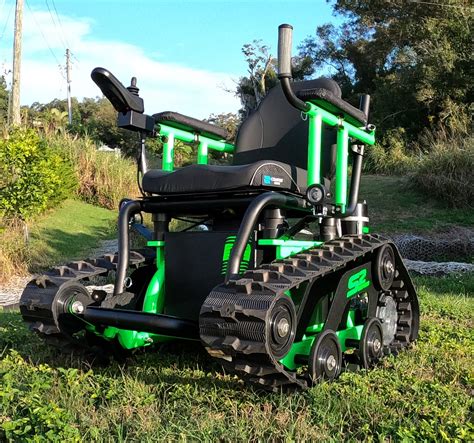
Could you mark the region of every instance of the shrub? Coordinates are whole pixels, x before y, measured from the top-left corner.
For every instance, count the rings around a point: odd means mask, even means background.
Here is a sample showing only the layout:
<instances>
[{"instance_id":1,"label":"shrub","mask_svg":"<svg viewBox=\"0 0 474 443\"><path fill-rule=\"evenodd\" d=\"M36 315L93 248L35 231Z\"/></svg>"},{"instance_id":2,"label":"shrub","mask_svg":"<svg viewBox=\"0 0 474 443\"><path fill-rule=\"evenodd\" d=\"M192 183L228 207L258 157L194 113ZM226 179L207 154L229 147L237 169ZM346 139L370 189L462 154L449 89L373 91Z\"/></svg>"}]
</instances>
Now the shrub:
<instances>
[{"instance_id":1,"label":"shrub","mask_svg":"<svg viewBox=\"0 0 474 443\"><path fill-rule=\"evenodd\" d=\"M414 183L422 192L446 202L451 207L474 207L474 135L463 135L451 136L441 132L431 135L425 135L421 142L427 152L421 158L415 170L411 175Z\"/></svg>"},{"instance_id":2,"label":"shrub","mask_svg":"<svg viewBox=\"0 0 474 443\"><path fill-rule=\"evenodd\" d=\"M48 142L56 152L68 159L74 166L76 178L79 184L77 192L80 198L87 202L111 209L116 209L121 199L125 197L133 197L137 196L136 166L132 160L118 156L111 153L98 151L95 142L90 138L86 136L79 138L66 134L48 136Z\"/></svg>"},{"instance_id":3,"label":"shrub","mask_svg":"<svg viewBox=\"0 0 474 443\"><path fill-rule=\"evenodd\" d=\"M76 182L71 164L65 160L45 143L33 129L15 129L5 135L0 141L0 215L28 219L49 207L65 199L75 191Z\"/></svg>"}]
</instances>

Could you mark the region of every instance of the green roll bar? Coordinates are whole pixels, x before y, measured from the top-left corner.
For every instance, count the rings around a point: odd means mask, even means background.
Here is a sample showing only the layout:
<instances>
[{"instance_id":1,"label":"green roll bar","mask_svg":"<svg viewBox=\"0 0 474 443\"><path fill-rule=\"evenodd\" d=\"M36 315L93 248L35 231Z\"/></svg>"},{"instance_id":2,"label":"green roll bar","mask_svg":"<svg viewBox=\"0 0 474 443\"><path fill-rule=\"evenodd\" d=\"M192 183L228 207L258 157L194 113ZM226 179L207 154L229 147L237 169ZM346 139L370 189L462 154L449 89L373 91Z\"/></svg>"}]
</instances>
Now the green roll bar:
<instances>
[{"instance_id":1,"label":"green roll bar","mask_svg":"<svg viewBox=\"0 0 474 443\"><path fill-rule=\"evenodd\" d=\"M166 171L174 171L174 141L179 140L188 143L198 143L197 164L208 164L208 153L210 149L213 150L230 153L234 152L234 145L220 140L216 140L205 136L169 126L163 124L159 124L157 130L160 136L164 137L165 139L163 146L162 169Z\"/></svg>"},{"instance_id":2,"label":"green roll bar","mask_svg":"<svg viewBox=\"0 0 474 443\"><path fill-rule=\"evenodd\" d=\"M322 123L337 127L336 175L335 203L340 209L344 214L347 204L347 187L349 138L353 138L365 144L373 145L375 142L375 130L369 130L357 127L346 121L341 117L331 113L308 101L309 109L301 112L309 117L308 156L308 166L307 185L321 184L321 157L322 135Z\"/></svg>"}]
</instances>

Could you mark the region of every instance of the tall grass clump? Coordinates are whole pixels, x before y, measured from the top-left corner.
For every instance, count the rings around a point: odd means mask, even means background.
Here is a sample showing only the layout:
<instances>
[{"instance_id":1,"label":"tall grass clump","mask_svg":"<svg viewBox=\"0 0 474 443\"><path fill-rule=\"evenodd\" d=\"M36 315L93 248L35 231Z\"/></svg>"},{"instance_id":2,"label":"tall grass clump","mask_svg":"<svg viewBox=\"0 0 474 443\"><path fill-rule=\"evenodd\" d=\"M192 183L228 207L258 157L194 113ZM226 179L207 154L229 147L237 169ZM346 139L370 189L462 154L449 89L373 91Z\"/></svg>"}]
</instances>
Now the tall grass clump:
<instances>
[{"instance_id":1,"label":"tall grass clump","mask_svg":"<svg viewBox=\"0 0 474 443\"><path fill-rule=\"evenodd\" d=\"M366 150L366 160L364 164L364 168L366 172L389 175L405 175L408 171L412 170L416 162L416 158L407 149L407 145L404 128L398 128L393 130L387 131L382 140L373 146L368 146Z\"/></svg>"},{"instance_id":2,"label":"tall grass clump","mask_svg":"<svg viewBox=\"0 0 474 443\"><path fill-rule=\"evenodd\" d=\"M0 226L0 284L5 282L14 275L26 275L28 270L29 253L26 239L25 224L18 219L4 219Z\"/></svg>"},{"instance_id":3,"label":"tall grass clump","mask_svg":"<svg viewBox=\"0 0 474 443\"><path fill-rule=\"evenodd\" d=\"M474 136L466 134L449 135L444 132L427 133L420 141L420 146L426 153L421 156L414 171L411 175L415 186L424 193L435 198L443 201L452 207L459 207L474 208Z\"/></svg>"},{"instance_id":4,"label":"tall grass clump","mask_svg":"<svg viewBox=\"0 0 474 443\"><path fill-rule=\"evenodd\" d=\"M80 198L89 203L115 210L122 198L137 196L138 191L136 179L136 166L132 160L107 152L98 151L97 146L93 140L86 136L79 138L66 134L57 134L48 137L48 143L70 160L74 166L79 185L77 192Z\"/></svg>"}]
</instances>

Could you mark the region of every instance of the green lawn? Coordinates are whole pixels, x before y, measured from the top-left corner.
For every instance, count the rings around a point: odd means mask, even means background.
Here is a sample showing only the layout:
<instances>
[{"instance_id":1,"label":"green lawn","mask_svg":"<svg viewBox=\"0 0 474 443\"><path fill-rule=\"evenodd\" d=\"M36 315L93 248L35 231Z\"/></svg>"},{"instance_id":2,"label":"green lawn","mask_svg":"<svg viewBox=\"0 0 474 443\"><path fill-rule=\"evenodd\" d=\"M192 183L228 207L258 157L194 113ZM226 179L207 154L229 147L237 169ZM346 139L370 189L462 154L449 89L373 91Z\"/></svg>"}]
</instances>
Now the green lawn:
<instances>
[{"instance_id":1,"label":"green lawn","mask_svg":"<svg viewBox=\"0 0 474 443\"><path fill-rule=\"evenodd\" d=\"M409 180L405 177L367 175L362 177L359 200L367 199L369 208L370 226L374 232L395 233L409 232L414 233L432 232L447 229L455 225L474 227L474 211L467 209L451 209L441 202L427 198L417 192L410 184Z\"/></svg>"},{"instance_id":2,"label":"green lawn","mask_svg":"<svg viewBox=\"0 0 474 443\"><path fill-rule=\"evenodd\" d=\"M59 207L49 212L36 221L31 231L31 257L30 269L33 271L56 264L60 264L71 259L86 258L91 249L100 246L100 241L115 236L115 224L117 216L117 212L95 206L77 200L67 200Z\"/></svg>"},{"instance_id":3,"label":"green lawn","mask_svg":"<svg viewBox=\"0 0 474 443\"><path fill-rule=\"evenodd\" d=\"M344 373L337 382L320 384L308 391L289 394L264 394L254 391L232 376L225 374L221 367L194 346L187 345L183 351L150 352L139 354L125 364L96 367L81 363L74 357L57 355L26 330L17 313L0 313L0 424L0 440L23 441L46 438L69 441L223 440L227 441L304 440L338 441L342 440L411 441L474 441L474 429L472 418L474 369L473 300L474 276L462 278L425 278L416 280L421 300L422 318L420 338L413 348L394 358L388 358L377 368L368 372Z\"/></svg>"}]
</instances>

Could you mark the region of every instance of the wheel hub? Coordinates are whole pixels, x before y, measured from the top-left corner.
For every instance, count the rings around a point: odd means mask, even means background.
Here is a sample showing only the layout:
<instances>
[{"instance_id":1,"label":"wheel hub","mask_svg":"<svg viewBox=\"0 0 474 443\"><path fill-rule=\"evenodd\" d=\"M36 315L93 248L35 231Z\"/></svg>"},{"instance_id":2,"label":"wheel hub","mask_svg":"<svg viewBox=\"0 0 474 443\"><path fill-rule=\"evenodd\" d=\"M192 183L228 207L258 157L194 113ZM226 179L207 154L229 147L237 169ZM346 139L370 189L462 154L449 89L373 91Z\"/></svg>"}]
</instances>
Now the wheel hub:
<instances>
[{"instance_id":1,"label":"wheel hub","mask_svg":"<svg viewBox=\"0 0 474 443\"><path fill-rule=\"evenodd\" d=\"M334 355L330 355L327 359L326 362L326 366L328 370L329 371L333 371L335 368L337 364L336 357L335 359Z\"/></svg>"},{"instance_id":2,"label":"wheel hub","mask_svg":"<svg viewBox=\"0 0 474 443\"><path fill-rule=\"evenodd\" d=\"M383 295L379 301L379 305L377 309L376 315L380 320L382 324L383 336L383 345L387 346L394 340L397 327L398 317L397 306L396 302L392 296L388 295Z\"/></svg>"},{"instance_id":3,"label":"wheel hub","mask_svg":"<svg viewBox=\"0 0 474 443\"><path fill-rule=\"evenodd\" d=\"M290 326L289 322L287 318L282 318L278 323L277 328L277 332L279 336L283 338L283 337L287 336L290 330Z\"/></svg>"},{"instance_id":4,"label":"wheel hub","mask_svg":"<svg viewBox=\"0 0 474 443\"><path fill-rule=\"evenodd\" d=\"M375 353L379 353L379 352L381 348L381 343L379 339L375 339L372 344L373 349Z\"/></svg>"}]
</instances>

